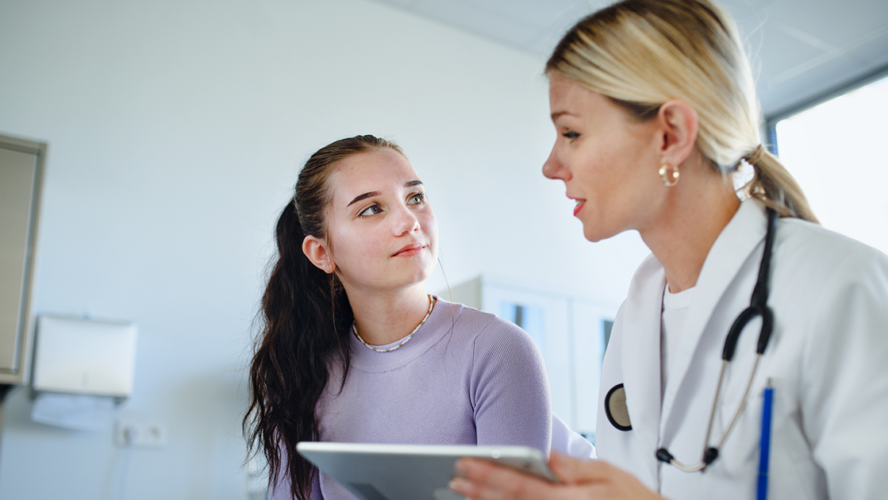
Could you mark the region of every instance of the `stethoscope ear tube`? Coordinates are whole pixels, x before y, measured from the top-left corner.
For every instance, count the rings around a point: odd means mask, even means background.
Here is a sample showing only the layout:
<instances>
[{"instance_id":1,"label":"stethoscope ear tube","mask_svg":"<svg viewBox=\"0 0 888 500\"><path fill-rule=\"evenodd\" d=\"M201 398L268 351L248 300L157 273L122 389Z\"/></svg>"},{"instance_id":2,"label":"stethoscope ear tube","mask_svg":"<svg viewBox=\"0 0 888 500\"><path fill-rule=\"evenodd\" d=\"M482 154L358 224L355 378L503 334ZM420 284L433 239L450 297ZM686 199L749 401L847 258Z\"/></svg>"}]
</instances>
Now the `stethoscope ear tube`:
<instances>
[{"instance_id":1,"label":"stethoscope ear tube","mask_svg":"<svg viewBox=\"0 0 888 500\"><path fill-rule=\"evenodd\" d=\"M767 305L763 304L761 307L760 313L763 321L762 327L758 341L756 354L762 355L764 352L769 342L771 336L773 325L773 312Z\"/></svg>"},{"instance_id":2,"label":"stethoscope ear tube","mask_svg":"<svg viewBox=\"0 0 888 500\"><path fill-rule=\"evenodd\" d=\"M769 307L765 304L749 306L737 317L730 330L725 342L723 350L722 359L729 362L732 360L740 334L747 324L753 319L759 315L762 319L762 323L756 351L759 355L763 354L769 342L773 327L773 313Z\"/></svg>"},{"instance_id":3,"label":"stethoscope ear tube","mask_svg":"<svg viewBox=\"0 0 888 500\"><path fill-rule=\"evenodd\" d=\"M777 220L777 213L773 209L767 208L768 223L764 249L757 279L751 299L750 306L743 310L735 320L730 329L724 345L722 357L723 361L731 361L740 335L747 324L754 318L759 316L763 319L756 352L760 355L764 353L770 338L773 326L773 313L767 305L769 293L768 281Z\"/></svg>"},{"instance_id":4,"label":"stethoscope ear tube","mask_svg":"<svg viewBox=\"0 0 888 500\"><path fill-rule=\"evenodd\" d=\"M730 362L732 360L740 334L745 327L752 319L760 314L759 308L755 306L750 306L742 311L740 315L735 320L730 329L723 348L722 360Z\"/></svg>"},{"instance_id":5,"label":"stethoscope ear tube","mask_svg":"<svg viewBox=\"0 0 888 500\"><path fill-rule=\"evenodd\" d=\"M686 465L678 462L670 452L665 448L658 449L656 453L656 458L661 462L668 463L685 472L695 472L703 470L717 459L719 455L719 450L714 447L710 447L705 451L703 460L701 463L693 465Z\"/></svg>"}]
</instances>

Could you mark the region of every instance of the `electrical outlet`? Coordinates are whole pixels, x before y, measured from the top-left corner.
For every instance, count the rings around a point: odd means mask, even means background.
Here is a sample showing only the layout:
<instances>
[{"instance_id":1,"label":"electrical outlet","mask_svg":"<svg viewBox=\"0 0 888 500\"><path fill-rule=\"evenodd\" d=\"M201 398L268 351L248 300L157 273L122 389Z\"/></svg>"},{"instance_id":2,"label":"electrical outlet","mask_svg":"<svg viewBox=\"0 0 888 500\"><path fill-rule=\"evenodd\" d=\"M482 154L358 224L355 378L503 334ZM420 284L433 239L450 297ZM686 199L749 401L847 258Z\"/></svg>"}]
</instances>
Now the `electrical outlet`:
<instances>
[{"instance_id":1,"label":"electrical outlet","mask_svg":"<svg viewBox=\"0 0 888 500\"><path fill-rule=\"evenodd\" d=\"M166 445L168 430L165 424L157 422L147 422L125 421L121 420L116 422L114 441L117 446L124 447L160 448Z\"/></svg>"}]
</instances>

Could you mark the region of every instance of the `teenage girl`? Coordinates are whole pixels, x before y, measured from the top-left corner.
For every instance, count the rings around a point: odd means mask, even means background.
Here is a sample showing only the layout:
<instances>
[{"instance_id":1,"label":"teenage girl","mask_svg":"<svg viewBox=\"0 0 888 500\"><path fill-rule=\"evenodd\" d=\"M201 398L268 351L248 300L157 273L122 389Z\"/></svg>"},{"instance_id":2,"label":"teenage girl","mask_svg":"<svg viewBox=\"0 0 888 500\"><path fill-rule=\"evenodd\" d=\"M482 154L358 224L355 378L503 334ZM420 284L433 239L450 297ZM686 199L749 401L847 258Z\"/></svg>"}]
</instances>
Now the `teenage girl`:
<instances>
[{"instance_id":1,"label":"teenage girl","mask_svg":"<svg viewBox=\"0 0 888 500\"><path fill-rule=\"evenodd\" d=\"M540 353L529 336L518 327L495 316L428 294L424 286L438 259L438 232L435 216L420 178L397 144L367 135L337 141L312 154L298 177L293 198L286 206L276 225L277 257L262 300L263 327L250 370L251 401L244 423L252 446L263 448L271 472L270 499L354 498L348 491L318 471L294 451L299 441L438 444L525 445L549 453L552 421L548 386Z\"/></svg>"}]
</instances>

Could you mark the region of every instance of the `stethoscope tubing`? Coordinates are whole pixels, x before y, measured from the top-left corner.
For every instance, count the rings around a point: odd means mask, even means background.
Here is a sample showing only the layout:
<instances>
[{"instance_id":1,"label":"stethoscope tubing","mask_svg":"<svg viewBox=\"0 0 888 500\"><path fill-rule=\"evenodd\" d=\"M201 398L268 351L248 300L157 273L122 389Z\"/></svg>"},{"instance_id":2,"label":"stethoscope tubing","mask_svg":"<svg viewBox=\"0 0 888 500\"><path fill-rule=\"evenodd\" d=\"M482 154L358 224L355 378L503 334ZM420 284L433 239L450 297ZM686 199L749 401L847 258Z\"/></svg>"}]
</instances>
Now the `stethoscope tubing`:
<instances>
[{"instance_id":1,"label":"stethoscope tubing","mask_svg":"<svg viewBox=\"0 0 888 500\"><path fill-rule=\"evenodd\" d=\"M703 470L718 458L719 452L736 424L746 405L749 393L753 384L760 360L769 342L774 324L772 311L768 306L770 265L774 242L777 222L777 214L773 209L767 208L768 221L765 245L757 279L750 302L750 306L743 310L733 323L726 338L722 353L723 360L705 439L702 461L696 464L689 465L679 462L665 447L657 450L656 456L659 461L668 463L685 472L695 472ZM718 406L723 379L728 364L732 359L741 333L748 323L757 316L762 318L762 325L756 348L756 356L752 372L744 392L742 400L727 429L715 447L709 445L714 419Z\"/></svg>"}]
</instances>

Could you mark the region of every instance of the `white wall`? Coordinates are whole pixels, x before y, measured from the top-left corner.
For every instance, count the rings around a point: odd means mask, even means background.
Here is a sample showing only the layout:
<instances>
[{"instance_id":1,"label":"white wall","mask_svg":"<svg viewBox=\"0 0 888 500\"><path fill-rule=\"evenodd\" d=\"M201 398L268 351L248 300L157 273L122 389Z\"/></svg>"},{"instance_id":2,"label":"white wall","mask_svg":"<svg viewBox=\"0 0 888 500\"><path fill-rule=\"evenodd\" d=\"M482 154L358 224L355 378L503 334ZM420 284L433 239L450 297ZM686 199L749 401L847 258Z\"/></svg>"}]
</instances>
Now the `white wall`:
<instances>
[{"instance_id":1,"label":"white wall","mask_svg":"<svg viewBox=\"0 0 888 500\"><path fill-rule=\"evenodd\" d=\"M79 314L137 321L140 331L134 394L119 415L168 423L169 444L161 450L135 450L128 456L113 446L111 433L71 432L31 423L27 391L15 390L7 401L0 445L0 498L118 499L122 472L126 471L126 499L244 499L246 482L239 422L245 406L245 367L248 363L250 327L259 299L265 266L272 252L272 228L302 162L317 148L337 138L363 133L381 134L402 144L425 181L440 221L443 263L452 285L485 273L618 305L632 272L647 250L632 234L593 246L585 242L560 184L543 179L539 172L554 136L549 121L542 60L365 0L170 1L4 1L0 2L0 133L49 142L35 285L34 313ZM428 286L436 291L445 285L439 272Z\"/></svg>"}]
</instances>

